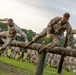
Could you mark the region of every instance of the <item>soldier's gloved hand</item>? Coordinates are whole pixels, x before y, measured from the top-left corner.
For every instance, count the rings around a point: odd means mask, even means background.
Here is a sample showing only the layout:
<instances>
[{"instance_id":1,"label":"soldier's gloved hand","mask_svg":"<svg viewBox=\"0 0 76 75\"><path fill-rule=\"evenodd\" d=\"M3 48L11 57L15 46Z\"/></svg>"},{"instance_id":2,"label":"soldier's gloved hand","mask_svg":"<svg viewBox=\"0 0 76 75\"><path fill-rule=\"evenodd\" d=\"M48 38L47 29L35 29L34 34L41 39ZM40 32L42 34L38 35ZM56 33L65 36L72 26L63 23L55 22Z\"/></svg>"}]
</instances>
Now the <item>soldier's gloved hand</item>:
<instances>
[{"instance_id":1,"label":"soldier's gloved hand","mask_svg":"<svg viewBox=\"0 0 76 75\"><path fill-rule=\"evenodd\" d=\"M46 37L48 39L50 39L51 35L50 37L50 34L47 34Z\"/></svg>"},{"instance_id":2,"label":"soldier's gloved hand","mask_svg":"<svg viewBox=\"0 0 76 75\"><path fill-rule=\"evenodd\" d=\"M68 49L71 49L71 47L69 46L65 47Z\"/></svg>"},{"instance_id":3,"label":"soldier's gloved hand","mask_svg":"<svg viewBox=\"0 0 76 75\"><path fill-rule=\"evenodd\" d=\"M34 36L32 39L33 43L36 39Z\"/></svg>"},{"instance_id":4,"label":"soldier's gloved hand","mask_svg":"<svg viewBox=\"0 0 76 75\"><path fill-rule=\"evenodd\" d=\"M26 45L28 42L28 40L26 40L25 43Z\"/></svg>"}]
</instances>

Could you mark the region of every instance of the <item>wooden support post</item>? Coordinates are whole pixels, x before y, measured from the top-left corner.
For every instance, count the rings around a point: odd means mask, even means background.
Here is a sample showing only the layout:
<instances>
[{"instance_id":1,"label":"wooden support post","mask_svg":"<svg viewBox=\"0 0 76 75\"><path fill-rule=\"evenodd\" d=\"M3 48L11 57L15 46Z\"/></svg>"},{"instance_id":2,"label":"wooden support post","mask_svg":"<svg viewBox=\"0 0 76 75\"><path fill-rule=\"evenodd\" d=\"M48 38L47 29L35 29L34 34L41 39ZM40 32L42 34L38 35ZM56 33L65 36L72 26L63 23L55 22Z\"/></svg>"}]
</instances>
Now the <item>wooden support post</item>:
<instances>
[{"instance_id":1,"label":"wooden support post","mask_svg":"<svg viewBox=\"0 0 76 75\"><path fill-rule=\"evenodd\" d=\"M36 74L34 75L43 75L44 66L45 64L46 52L44 52L39 55L37 66L36 69Z\"/></svg>"}]
</instances>

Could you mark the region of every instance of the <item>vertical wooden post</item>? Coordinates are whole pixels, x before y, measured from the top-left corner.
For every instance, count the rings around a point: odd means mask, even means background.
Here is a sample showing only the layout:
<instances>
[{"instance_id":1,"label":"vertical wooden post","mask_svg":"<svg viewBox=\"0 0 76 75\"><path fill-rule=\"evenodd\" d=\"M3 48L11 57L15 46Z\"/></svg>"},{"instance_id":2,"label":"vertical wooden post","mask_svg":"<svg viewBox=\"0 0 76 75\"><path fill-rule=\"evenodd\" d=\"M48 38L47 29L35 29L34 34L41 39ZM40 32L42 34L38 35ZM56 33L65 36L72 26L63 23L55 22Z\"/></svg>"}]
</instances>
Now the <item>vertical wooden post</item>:
<instances>
[{"instance_id":1,"label":"vertical wooden post","mask_svg":"<svg viewBox=\"0 0 76 75\"><path fill-rule=\"evenodd\" d=\"M57 71L60 75L62 71L63 61L64 63L64 57L66 56L62 55L59 63L58 71ZM66 37L64 47L65 49L67 45L67 39L68 41L67 37L66 35Z\"/></svg>"},{"instance_id":2,"label":"vertical wooden post","mask_svg":"<svg viewBox=\"0 0 76 75\"><path fill-rule=\"evenodd\" d=\"M38 61L36 69L36 74L34 75L43 75L44 66L45 64L46 52L42 52L44 53L41 53L41 55L39 55Z\"/></svg>"}]
</instances>

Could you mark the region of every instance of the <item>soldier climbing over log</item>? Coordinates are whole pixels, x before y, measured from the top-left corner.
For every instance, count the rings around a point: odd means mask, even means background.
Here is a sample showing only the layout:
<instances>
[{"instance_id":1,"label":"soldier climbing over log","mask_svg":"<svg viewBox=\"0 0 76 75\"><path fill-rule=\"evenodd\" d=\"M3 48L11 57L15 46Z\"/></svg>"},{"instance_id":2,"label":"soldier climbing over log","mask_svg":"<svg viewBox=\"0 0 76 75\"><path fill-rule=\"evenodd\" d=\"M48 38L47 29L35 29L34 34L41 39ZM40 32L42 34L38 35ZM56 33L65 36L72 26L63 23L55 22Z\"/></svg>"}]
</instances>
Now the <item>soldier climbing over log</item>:
<instances>
[{"instance_id":1,"label":"soldier climbing over log","mask_svg":"<svg viewBox=\"0 0 76 75\"><path fill-rule=\"evenodd\" d=\"M5 33L7 37L7 41L3 44L1 49L0 50L0 56L2 54L7 47L7 45L8 47L13 40L14 40L16 33L18 33L24 38L25 44L28 42L27 35L22 31L20 27L19 27L14 23L13 19L0 19L0 21L7 21L8 31L1 32L0 35L5 35Z\"/></svg>"},{"instance_id":2,"label":"soldier climbing over log","mask_svg":"<svg viewBox=\"0 0 76 75\"><path fill-rule=\"evenodd\" d=\"M70 14L68 13L64 13L62 17L56 17L52 19L44 30L39 34L38 34L34 37L33 38L31 42L26 45L26 46L30 46L31 44L35 42L42 37L46 36L47 39L50 39L50 34L53 34L54 36L54 38L52 42L48 44L47 45L47 46L41 48L39 51L40 54L44 51L50 48L52 48L58 45L60 41L63 36L64 32L66 31L67 40L68 40L67 48L71 49L73 41L73 37L72 28L69 22Z\"/></svg>"}]
</instances>

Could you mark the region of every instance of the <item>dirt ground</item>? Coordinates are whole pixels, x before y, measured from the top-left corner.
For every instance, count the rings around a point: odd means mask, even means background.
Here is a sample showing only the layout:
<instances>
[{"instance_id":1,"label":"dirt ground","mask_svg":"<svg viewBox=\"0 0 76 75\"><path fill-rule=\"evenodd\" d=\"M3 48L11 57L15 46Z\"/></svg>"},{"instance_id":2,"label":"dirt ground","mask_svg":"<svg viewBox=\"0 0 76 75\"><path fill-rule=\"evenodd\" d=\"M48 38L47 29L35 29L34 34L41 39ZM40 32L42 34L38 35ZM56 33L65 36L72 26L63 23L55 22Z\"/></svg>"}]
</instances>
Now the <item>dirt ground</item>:
<instances>
[{"instance_id":1,"label":"dirt ground","mask_svg":"<svg viewBox=\"0 0 76 75\"><path fill-rule=\"evenodd\" d=\"M14 67L9 65L2 62L0 62L0 75L33 75L28 73L30 72L25 71L27 70L16 68Z\"/></svg>"}]
</instances>

